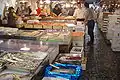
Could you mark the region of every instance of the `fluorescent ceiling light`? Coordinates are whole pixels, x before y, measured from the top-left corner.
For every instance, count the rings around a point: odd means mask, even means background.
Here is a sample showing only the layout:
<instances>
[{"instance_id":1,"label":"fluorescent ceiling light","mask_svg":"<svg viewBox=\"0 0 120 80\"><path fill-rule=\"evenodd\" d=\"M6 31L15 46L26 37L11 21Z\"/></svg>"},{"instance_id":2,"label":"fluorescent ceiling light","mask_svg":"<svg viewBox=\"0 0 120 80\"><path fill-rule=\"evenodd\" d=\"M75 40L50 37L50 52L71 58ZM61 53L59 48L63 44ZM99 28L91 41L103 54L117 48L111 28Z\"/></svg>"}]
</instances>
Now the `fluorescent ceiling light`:
<instances>
[{"instance_id":1,"label":"fluorescent ceiling light","mask_svg":"<svg viewBox=\"0 0 120 80\"><path fill-rule=\"evenodd\" d=\"M49 5L50 1L51 0L45 0L44 2L48 3Z\"/></svg>"}]
</instances>

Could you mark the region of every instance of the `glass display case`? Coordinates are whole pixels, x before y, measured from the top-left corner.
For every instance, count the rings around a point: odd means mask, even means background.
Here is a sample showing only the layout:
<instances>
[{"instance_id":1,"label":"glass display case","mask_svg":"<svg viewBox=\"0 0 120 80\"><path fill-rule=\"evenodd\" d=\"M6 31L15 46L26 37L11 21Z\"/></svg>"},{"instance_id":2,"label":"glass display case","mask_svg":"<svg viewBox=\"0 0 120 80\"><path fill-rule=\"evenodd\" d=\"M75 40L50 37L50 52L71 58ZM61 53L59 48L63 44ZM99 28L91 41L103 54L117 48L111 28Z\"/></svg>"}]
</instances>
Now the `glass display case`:
<instances>
[{"instance_id":1,"label":"glass display case","mask_svg":"<svg viewBox=\"0 0 120 80\"><path fill-rule=\"evenodd\" d=\"M59 48L57 43L37 41L24 40L10 39L6 39L4 40L0 40L1 41L0 46L1 53L4 53L4 55L1 55L0 60L5 62L6 64L5 63L6 68L1 71L0 75L4 76L5 75L11 76L11 74L13 78L14 76L14 74L20 77L23 76L28 75L30 78L31 76L30 80L31 78L36 75L40 72L43 72L40 70L43 70L45 66L53 62L58 54L59 52ZM30 79L21 79L24 80L28 80ZM43 73L41 73L42 76ZM1 76L0 79L2 79Z\"/></svg>"}]
</instances>

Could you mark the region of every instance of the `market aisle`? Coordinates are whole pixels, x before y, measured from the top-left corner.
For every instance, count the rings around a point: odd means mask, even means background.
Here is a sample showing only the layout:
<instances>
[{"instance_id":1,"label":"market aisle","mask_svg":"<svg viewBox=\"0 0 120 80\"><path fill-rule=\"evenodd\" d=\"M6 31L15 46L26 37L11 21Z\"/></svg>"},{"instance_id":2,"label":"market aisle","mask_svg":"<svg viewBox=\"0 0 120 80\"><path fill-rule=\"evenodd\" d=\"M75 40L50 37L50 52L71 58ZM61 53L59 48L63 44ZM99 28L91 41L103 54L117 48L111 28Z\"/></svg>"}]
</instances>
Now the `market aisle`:
<instances>
[{"instance_id":1,"label":"market aisle","mask_svg":"<svg viewBox=\"0 0 120 80\"><path fill-rule=\"evenodd\" d=\"M101 33L97 27L96 25L95 30L95 41L93 46L91 47L86 45L85 47L86 55L88 58L87 66L87 70L86 70L84 75L89 79L87 80L120 80L120 53L113 53L109 46L105 43L104 38L103 38ZM87 44L87 39L89 38L86 38L86 42Z\"/></svg>"}]
</instances>

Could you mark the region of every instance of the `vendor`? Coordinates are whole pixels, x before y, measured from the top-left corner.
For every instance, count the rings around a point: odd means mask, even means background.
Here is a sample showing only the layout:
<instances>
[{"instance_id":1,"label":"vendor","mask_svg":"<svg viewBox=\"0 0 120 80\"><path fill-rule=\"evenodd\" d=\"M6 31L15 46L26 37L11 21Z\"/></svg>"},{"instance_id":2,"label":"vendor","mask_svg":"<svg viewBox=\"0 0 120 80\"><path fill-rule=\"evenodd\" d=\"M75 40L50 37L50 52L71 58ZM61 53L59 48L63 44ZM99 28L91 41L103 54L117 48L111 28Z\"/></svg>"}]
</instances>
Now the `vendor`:
<instances>
[{"instance_id":1,"label":"vendor","mask_svg":"<svg viewBox=\"0 0 120 80\"><path fill-rule=\"evenodd\" d=\"M59 16L59 15L61 12L61 10L58 5L55 5L54 10L53 8L53 13L57 15L55 16Z\"/></svg>"},{"instance_id":2,"label":"vendor","mask_svg":"<svg viewBox=\"0 0 120 80\"><path fill-rule=\"evenodd\" d=\"M28 8L28 15L30 16L32 11L31 6L28 6L27 10Z\"/></svg>"},{"instance_id":3,"label":"vendor","mask_svg":"<svg viewBox=\"0 0 120 80\"><path fill-rule=\"evenodd\" d=\"M21 16L22 15L22 11L20 7L18 7L16 11L16 15Z\"/></svg>"},{"instance_id":4,"label":"vendor","mask_svg":"<svg viewBox=\"0 0 120 80\"><path fill-rule=\"evenodd\" d=\"M13 7L9 7L8 12L9 10L8 17L8 26L12 27L16 27L16 20L17 16L14 11L14 8Z\"/></svg>"},{"instance_id":5,"label":"vendor","mask_svg":"<svg viewBox=\"0 0 120 80\"><path fill-rule=\"evenodd\" d=\"M39 16L41 12L41 9L39 5L40 1L39 0L36 2L37 6L36 13L37 11L37 16Z\"/></svg>"},{"instance_id":6,"label":"vendor","mask_svg":"<svg viewBox=\"0 0 120 80\"><path fill-rule=\"evenodd\" d=\"M41 12L41 8L39 6L36 10L37 12L37 16L39 16Z\"/></svg>"},{"instance_id":7,"label":"vendor","mask_svg":"<svg viewBox=\"0 0 120 80\"><path fill-rule=\"evenodd\" d=\"M30 16L30 15L32 11L31 7L27 5L29 4L26 2L25 5L23 12L24 15L26 16Z\"/></svg>"},{"instance_id":8,"label":"vendor","mask_svg":"<svg viewBox=\"0 0 120 80\"><path fill-rule=\"evenodd\" d=\"M68 12L67 9L64 8L60 11L62 12L58 15L61 16L68 16Z\"/></svg>"},{"instance_id":9,"label":"vendor","mask_svg":"<svg viewBox=\"0 0 120 80\"><path fill-rule=\"evenodd\" d=\"M76 19L78 21L84 21L84 15L85 9L82 7L80 2L78 2L77 5L78 6L76 10L75 8L75 11L73 15Z\"/></svg>"}]
</instances>

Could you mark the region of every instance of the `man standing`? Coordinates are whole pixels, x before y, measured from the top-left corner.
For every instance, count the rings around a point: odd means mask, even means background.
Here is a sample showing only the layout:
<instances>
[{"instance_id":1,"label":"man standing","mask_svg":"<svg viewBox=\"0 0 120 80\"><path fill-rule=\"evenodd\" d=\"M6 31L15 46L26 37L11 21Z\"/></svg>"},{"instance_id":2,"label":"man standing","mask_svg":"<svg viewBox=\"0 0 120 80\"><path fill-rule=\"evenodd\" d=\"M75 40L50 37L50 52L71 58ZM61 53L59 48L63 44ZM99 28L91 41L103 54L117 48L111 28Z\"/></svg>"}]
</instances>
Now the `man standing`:
<instances>
[{"instance_id":1,"label":"man standing","mask_svg":"<svg viewBox=\"0 0 120 80\"><path fill-rule=\"evenodd\" d=\"M90 37L90 41L88 42L88 46L89 45L93 44L94 40L94 34L93 30L94 30L95 23L94 19L95 21L95 17L94 10L90 8L89 9L89 4L85 2L85 4L84 4L86 9L85 14L85 23L88 27L88 34Z\"/></svg>"},{"instance_id":2,"label":"man standing","mask_svg":"<svg viewBox=\"0 0 120 80\"><path fill-rule=\"evenodd\" d=\"M58 17L61 12L61 10L59 6L60 5L55 5L54 10L53 8L53 13L57 15Z\"/></svg>"},{"instance_id":3,"label":"man standing","mask_svg":"<svg viewBox=\"0 0 120 80\"><path fill-rule=\"evenodd\" d=\"M73 15L76 19L78 21L84 21L84 15L85 9L81 6L81 2L78 2L77 5L78 6L76 10L75 8L75 11Z\"/></svg>"}]
</instances>

